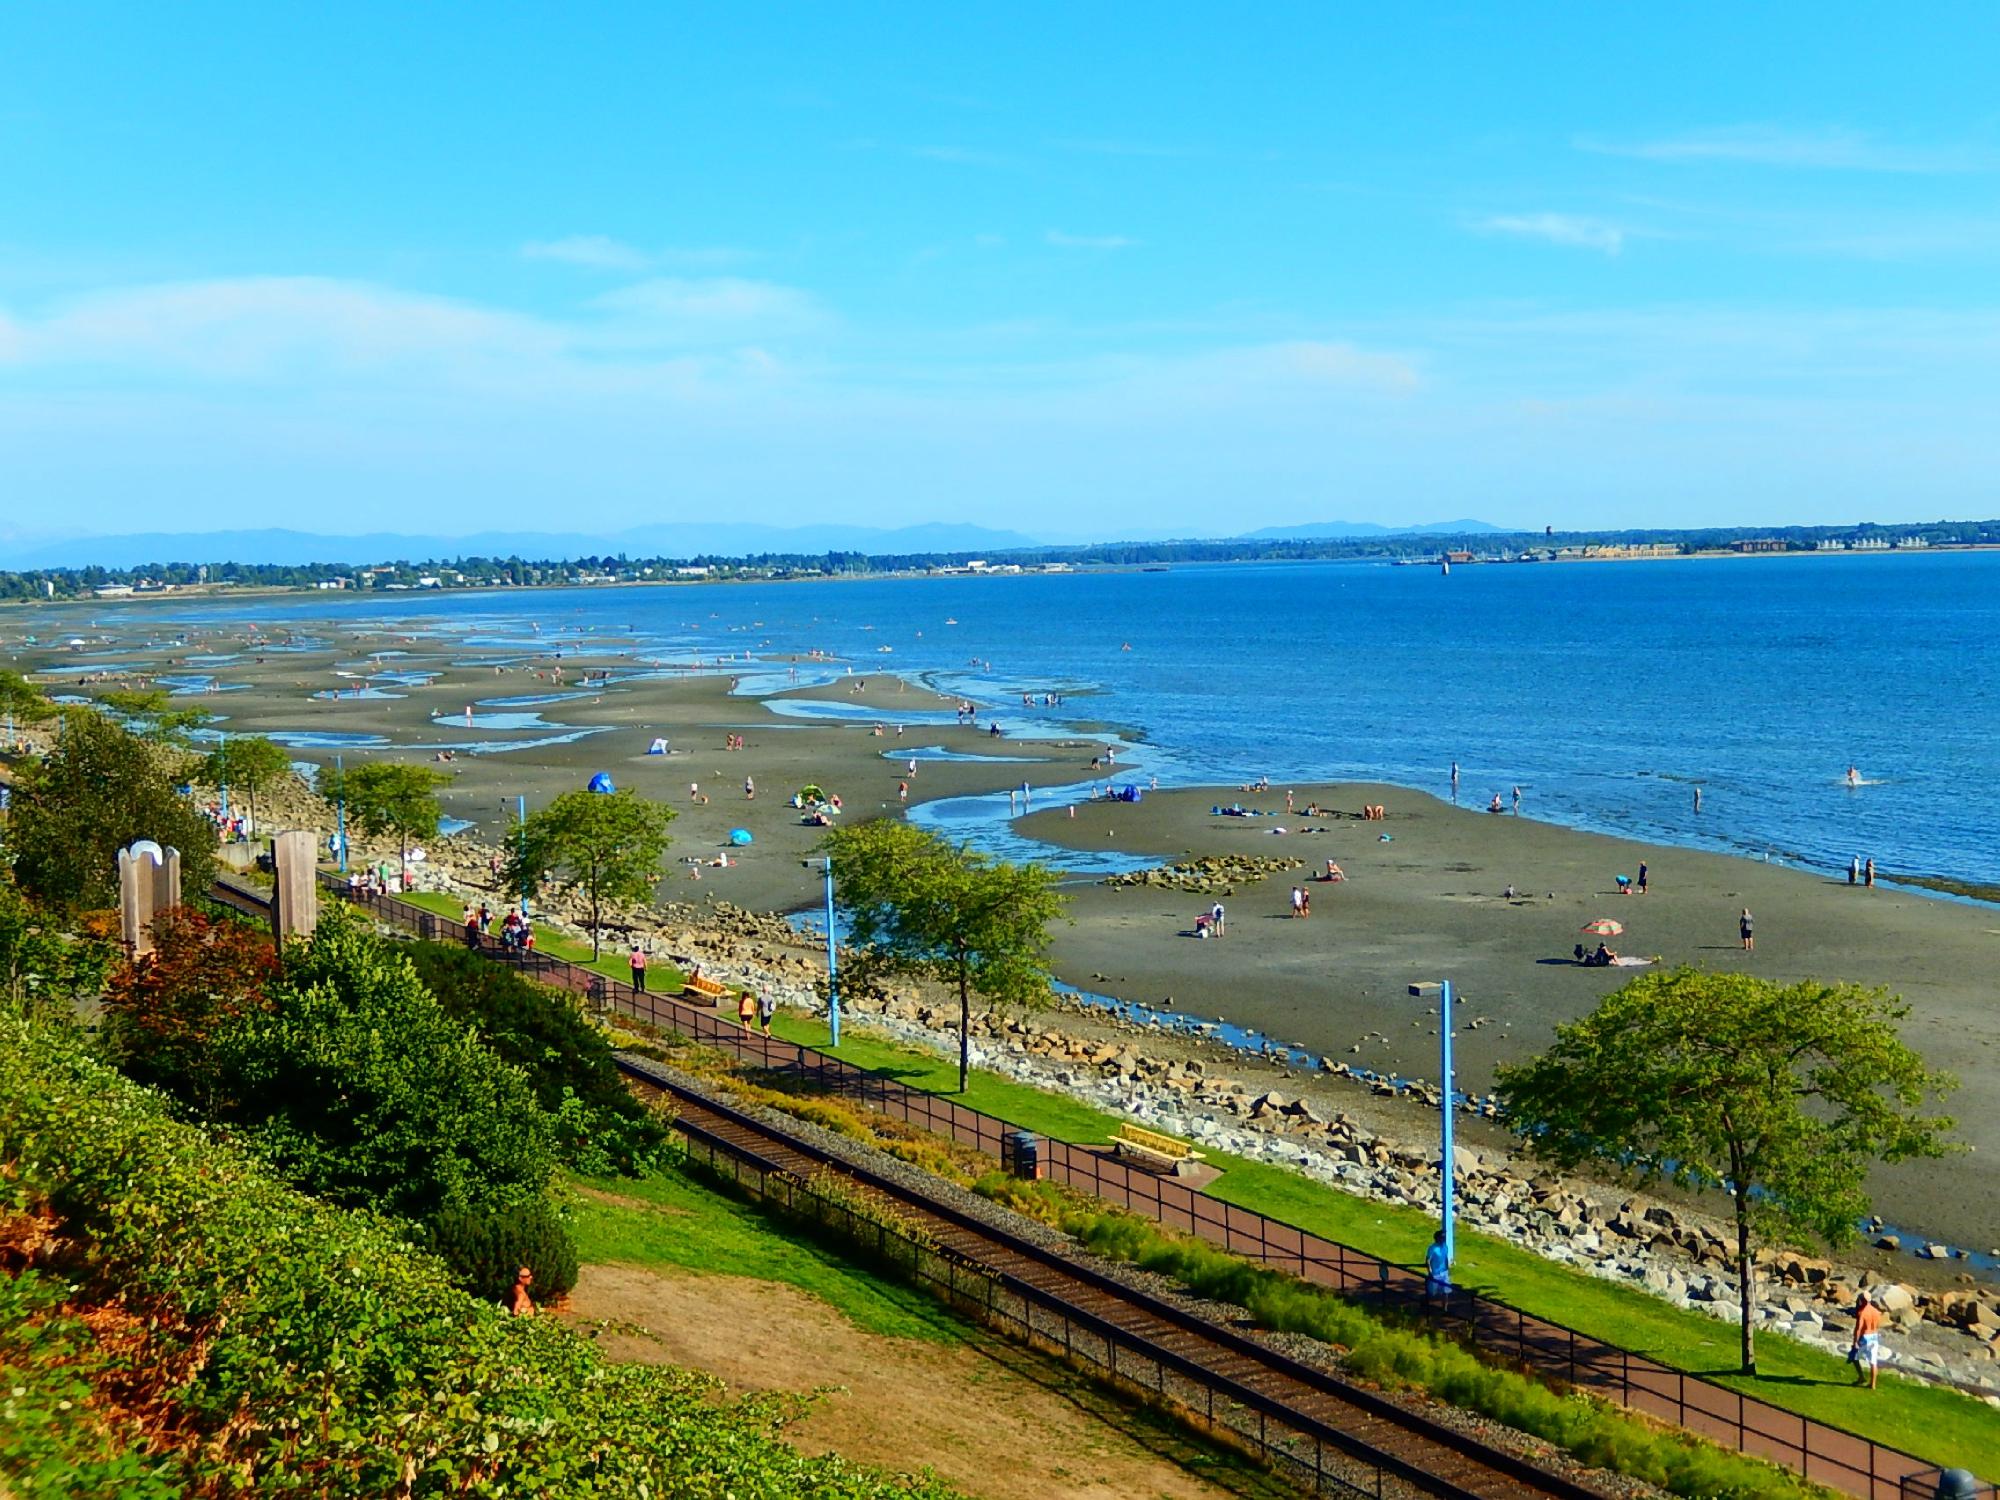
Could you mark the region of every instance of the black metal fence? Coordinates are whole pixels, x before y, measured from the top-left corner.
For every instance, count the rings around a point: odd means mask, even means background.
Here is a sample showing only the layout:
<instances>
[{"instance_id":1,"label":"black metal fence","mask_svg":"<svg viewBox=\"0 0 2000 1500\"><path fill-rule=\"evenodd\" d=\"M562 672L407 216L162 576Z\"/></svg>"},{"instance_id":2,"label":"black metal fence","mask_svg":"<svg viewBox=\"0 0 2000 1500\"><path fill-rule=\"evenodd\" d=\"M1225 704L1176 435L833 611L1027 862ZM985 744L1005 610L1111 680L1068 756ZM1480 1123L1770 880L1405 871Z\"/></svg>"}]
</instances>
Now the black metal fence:
<instances>
[{"instance_id":1,"label":"black metal fence","mask_svg":"<svg viewBox=\"0 0 2000 1500\"><path fill-rule=\"evenodd\" d=\"M1764 1402L1475 1292L1453 1297L1447 1311L1425 1301L1421 1273L1226 1202L1177 1180L1134 1167L1103 1149L1043 1136L1043 1161L1050 1177L1240 1255L1330 1288L1391 1301L1460 1332L1486 1349L1594 1394L1866 1500L1897 1500L1934 1491L1941 1471L1925 1459ZM863 1070L832 1054L757 1033L695 1001L637 991L629 984L543 953L524 952L479 935L472 946L541 982L571 991L596 1004L720 1048L762 1068L787 1073L1000 1159L1002 1138L1023 1128L948 1098ZM344 881L322 871L325 886L382 918L433 939L463 938L462 926L394 895L351 893ZM1999 1492L1989 1485L1976 1493L1991 1500Z\"/></svg>"}]
</instances>

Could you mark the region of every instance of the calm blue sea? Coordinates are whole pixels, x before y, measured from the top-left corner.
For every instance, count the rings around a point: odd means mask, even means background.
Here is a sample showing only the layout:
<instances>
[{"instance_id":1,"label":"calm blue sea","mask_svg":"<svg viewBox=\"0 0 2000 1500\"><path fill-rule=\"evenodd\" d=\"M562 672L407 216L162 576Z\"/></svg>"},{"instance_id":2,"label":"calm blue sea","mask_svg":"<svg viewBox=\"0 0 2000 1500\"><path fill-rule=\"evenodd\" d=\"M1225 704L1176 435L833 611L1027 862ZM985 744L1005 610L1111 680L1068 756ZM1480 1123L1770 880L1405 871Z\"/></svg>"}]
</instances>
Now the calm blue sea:
<instances>
[{"instance_id":1,"label":"calm blue sea","mask_svg":"<svg viewBox=\"0 0 2000 1500\"><path fill-rule=\"evenodd\" d=\"M1168 785L1372 777L1448 795L1448 765L1460 762L1462 799L1477 806L1520 785L1526 814L1584 827L1834 869L1855 853L1896 871L1993 880L2000 837L2000 554L1459 567L1453 571L1349 564L1185 566L1162 572L448 595L217 605L212 618L405 620L456 644L529 650L569 633L626 632L638 658L828 649L865 670L898 670L994 706L1008 730L1072 720L1110 721L1149 741L1147 769ZM1067 693L1062 709L1021 711L1021 691ZM1849 764L1872 784L1844 786ZM744 687L784 683L782 671Z\"/></svg>"}]
</instances>

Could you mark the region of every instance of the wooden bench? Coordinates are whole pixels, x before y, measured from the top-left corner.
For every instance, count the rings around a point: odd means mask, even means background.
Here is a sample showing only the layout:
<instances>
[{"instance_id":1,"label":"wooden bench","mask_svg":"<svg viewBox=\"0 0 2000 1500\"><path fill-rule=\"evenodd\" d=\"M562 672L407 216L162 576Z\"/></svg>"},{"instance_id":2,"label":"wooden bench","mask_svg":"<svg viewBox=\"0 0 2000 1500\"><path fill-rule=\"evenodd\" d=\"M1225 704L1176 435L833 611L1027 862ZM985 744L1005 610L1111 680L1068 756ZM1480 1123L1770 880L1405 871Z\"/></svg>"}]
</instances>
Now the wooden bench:
<instances>
[{"instance_id":1,"label":"wooden bench","mask_svg":"<svg viewBox=\"0 0 2000 1500\"><path fill-rule=\"evenodd\" d=\"M1203 1159L1203 1153L1178 1140L1129 1123L1120 1125L1111 1143L1117 1156L1134 1161L1150 1170L1162 1171L1175 1176L1189 1175Z\"/></svg>"},{"instance_id":2,"label":"wooden bench","mask_svg":"<svg viewBox=\"0 0 2000 1500\"><path fill-rule=\"evenodd\" d=\"M689 975L683 982L682 996L712 1005L718 1003L731 993L727 985L697 973Z\"/></svg>"}]
</instances>

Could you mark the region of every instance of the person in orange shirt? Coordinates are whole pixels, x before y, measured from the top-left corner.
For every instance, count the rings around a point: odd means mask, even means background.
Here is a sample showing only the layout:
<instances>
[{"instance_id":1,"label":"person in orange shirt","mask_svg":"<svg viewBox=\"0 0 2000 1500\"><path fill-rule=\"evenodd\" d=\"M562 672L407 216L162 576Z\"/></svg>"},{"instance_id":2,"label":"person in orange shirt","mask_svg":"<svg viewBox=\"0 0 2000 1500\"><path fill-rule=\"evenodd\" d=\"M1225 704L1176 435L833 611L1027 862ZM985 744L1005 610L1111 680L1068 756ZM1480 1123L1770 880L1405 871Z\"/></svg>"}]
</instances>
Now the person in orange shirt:
<instances>
[{"instance_id":1,"label":"person in orange shirt","mask_svg":"<svg viewBox=\"0 0 2000 1500\"><path fill-rule=\"evenodd\" d=\"M1877 1387L1881 1355L1880 1336L1882 1314L1864 1289L1859 1295L1855 1317L1855 1327L1849 1357L1856 1366L1858 1384L1862 1370L1867 1372L1867 1382L1871 1390Z\"/></svg>"}]
</instances>

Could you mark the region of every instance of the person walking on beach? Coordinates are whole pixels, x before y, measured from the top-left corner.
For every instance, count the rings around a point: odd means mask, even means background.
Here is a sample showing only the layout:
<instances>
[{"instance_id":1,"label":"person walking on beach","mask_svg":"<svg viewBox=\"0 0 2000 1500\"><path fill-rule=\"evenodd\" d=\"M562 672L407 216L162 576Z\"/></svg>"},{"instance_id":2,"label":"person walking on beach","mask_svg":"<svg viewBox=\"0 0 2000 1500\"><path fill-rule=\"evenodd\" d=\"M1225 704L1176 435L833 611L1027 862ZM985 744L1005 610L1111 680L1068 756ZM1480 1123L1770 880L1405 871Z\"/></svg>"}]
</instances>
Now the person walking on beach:
<instances>
[{"instance_id":1,"label":"person walking on beach","mask_svg":"<svg viewBox=\"0 0 2000 1500\"><path fill-rule=\"evenodd\" d=\"M643 947L635 944L630 951L629 966L632 986L635 992L642 994L647 992L647 956Z\"/></svg>"},{"instance_id":2,"label":"person walking on beach","mask_svg":"<svg viewBox=\"0 0 2000 1500\"><path fill-rule=\"evenodd\" d=\"M1739 920L1739 931L1742 948L1747 952L1754 951L1755 944L1752 912L1747 908L1743 908Z\"/></svg>"},{"instance_id":3,"label":"person walking on beach","mask_svg":"<svg viewBox=\"0 0 2000 1500\"><path fill-rule=\"evenodd\" d=\"M1639 863L1636 879L1637 892L1642 895L1647 893L1649 878L1649 866L1644 860Z\"/></svg>"},{"instance_id":4,"label":"person walking on beach","mask_svg":"<svg viewBox=\"0 0 2000 1500\"><path fill-rule=\"evenodd\" d=\"M1225 935L1226 927L1226 917L1225 908L1222 902L1218 901L1212 906L1210 913L1210 929L1214 936L1219 938Z\"/></svg>"},{"instance_id":5,"label":"person walking on beach","mask_svg":"<svg viewBox=\"0 0 2000 1500\"><path fill-rule=\"evenodd\" d=\"M754 800L755 792L753 777L746 776L744 782L744 787L746 800Z\"/></svg>"},{"instance_id":6,"label":"person walking on beach","mask_svg":"<svg viewBox=\"0 0 2000 1500\"><path fill-rule=\"evenodd\" d=\"M907 802L909 788L907 781L899 781L899 802ZM1010 805L1012 800L1010 795Z\"/></svg>"},{"instance_id":7,"label":"person walking on beach","mask_svg":"<svg viewBox=\"0 0 2000 1500\"><path fill-rule=\"evenodd\" d=\"M1876 873L1874 860L1870 857L1864 862L1864 874L1863 883L1866 888L1873 888L1876 882L1875 877Z\"/></svg>"},{"instance_id":8,"label":"person walking on beach","mask_svg":"<svg viewBox=\"0 0 2000 1500\"><path fill-rule=\"evenodd\" d=\"M1522 796L1521 788L1516 784L1512 789L1512 810L1515 815L1519 815Z\"/></svg>"},{"instance_id":9,"label":"person walking on beach","mask_svg":"<svg viewBox=\"0 0 2000 1500\"><path fill-rule=\"evenodd\" d=\"M1459 764L1455 760L1451 763L1450 774L1450 782L1453 801L1457 802L1460 780Z\"/></svg>"},{"instance_id":10,"label":"person walking on beach","mask_svg":"<svg viewBox=\"0 0 2000 1500\"><path fill-rule=\"evenodd\" d=\"M1861 873L1861 858L1857 855L1851 857L1847 874L1847 882L1850 887L1855 886L1859 881Z\"/></svg>"},{"instance_id":11,"label":"person walking on beach","mask_svg":"<svg viewBox=\"0 0 2000 1500\"><path fill-rule=\"evenodd\" d=\"M1294 919L1304 916L1305 898L1303 888L1295 885L1290 892L1291 914Z\"/></svg>"},{"instance_id":12,"label":"person walking on beach","mask_svg":"<svg viewBox=\"0 0 2000 1500\"><path fill-rule=\"evenodd\" d=\"M1877 1388L1881 1356L1880 1335L1882 1316L1880 1308L1874 1304L1867 1291L1859 1292L1855 1315L1855 1325L1848 1358L1856 1367L1856 1384L1860 1384L1862 1373L1866 1372L1868 1386L1872 1390Z\"/></svg>"}]
</instances>

